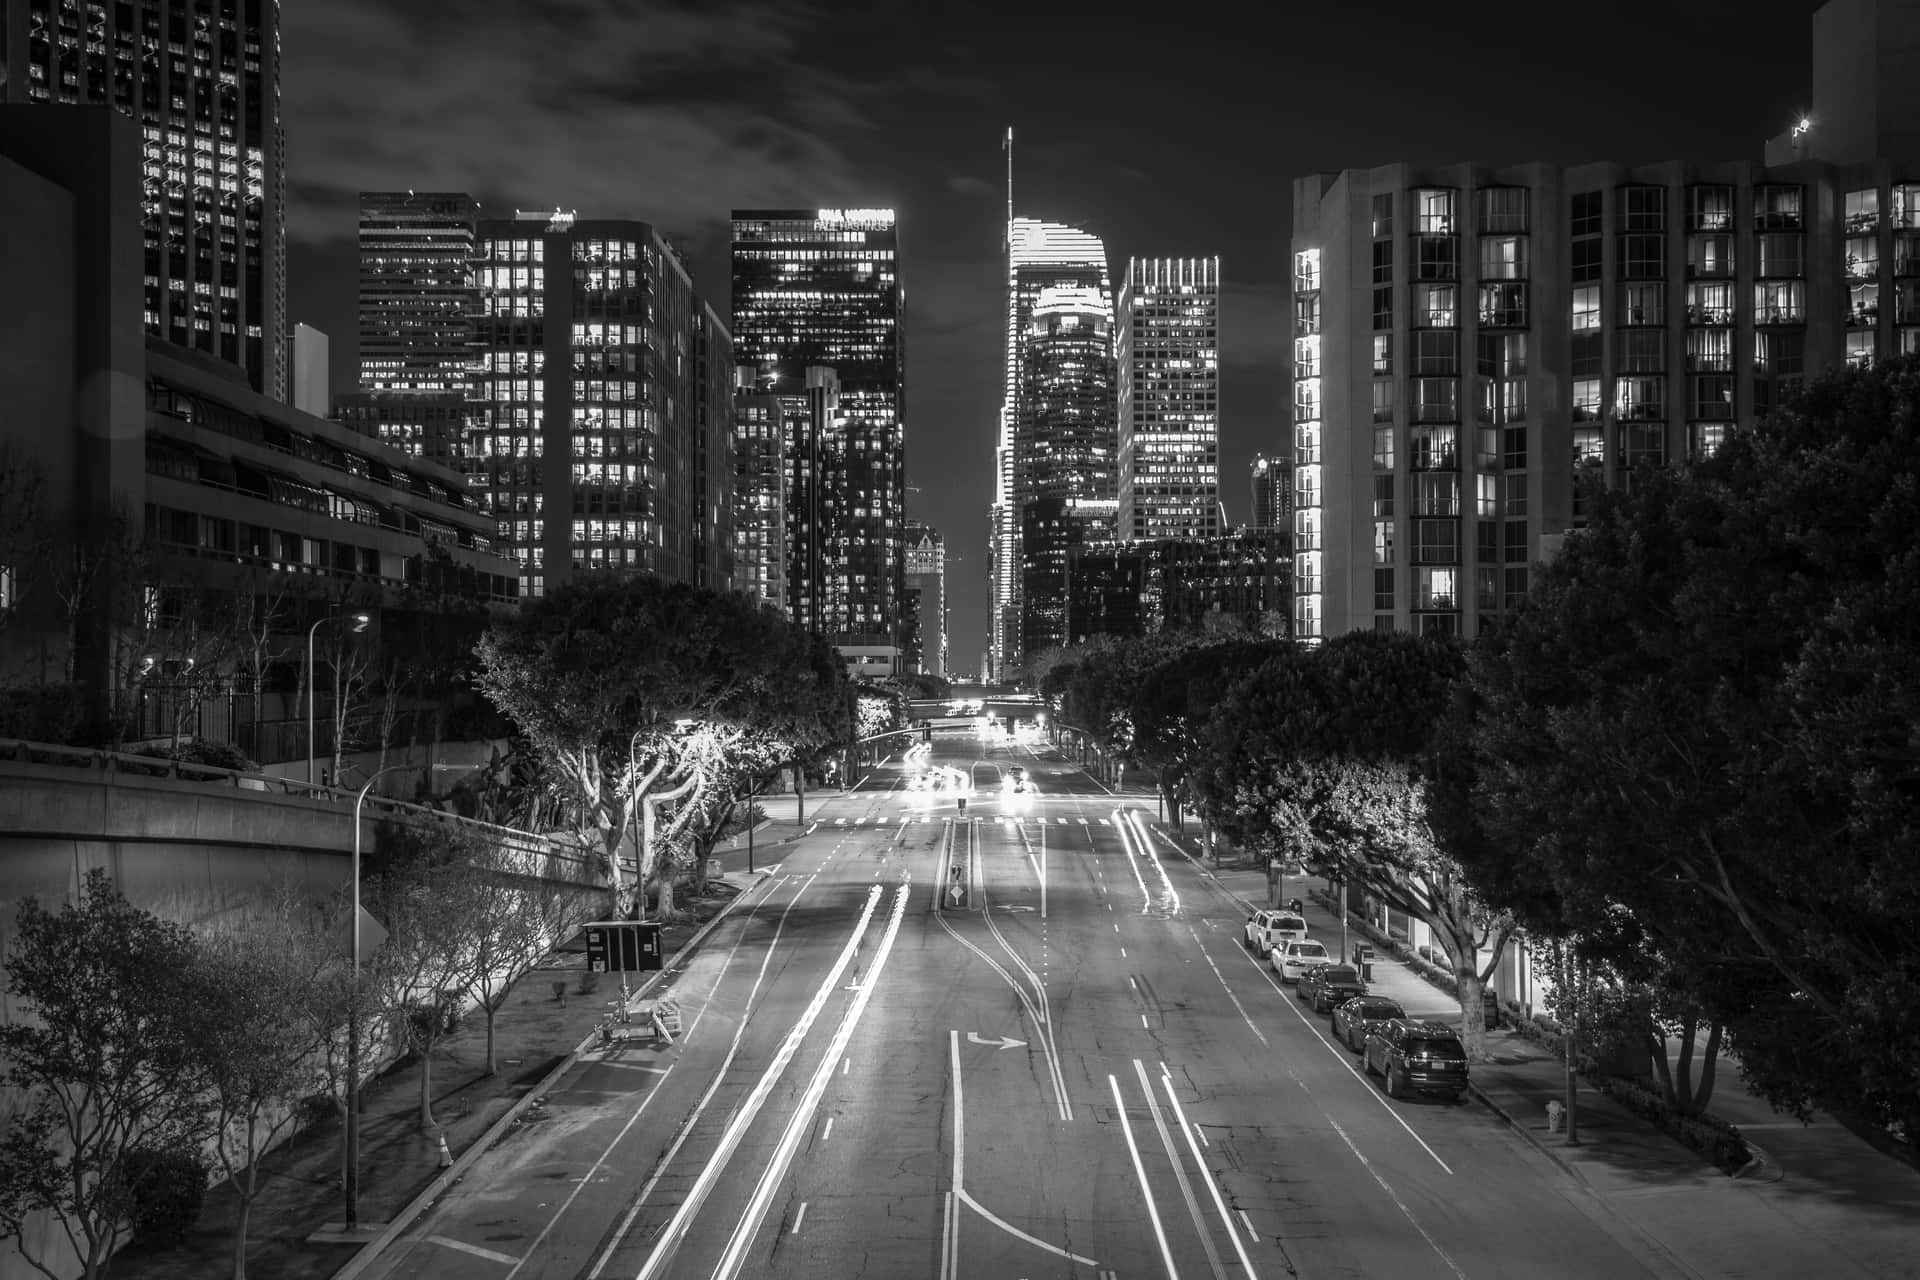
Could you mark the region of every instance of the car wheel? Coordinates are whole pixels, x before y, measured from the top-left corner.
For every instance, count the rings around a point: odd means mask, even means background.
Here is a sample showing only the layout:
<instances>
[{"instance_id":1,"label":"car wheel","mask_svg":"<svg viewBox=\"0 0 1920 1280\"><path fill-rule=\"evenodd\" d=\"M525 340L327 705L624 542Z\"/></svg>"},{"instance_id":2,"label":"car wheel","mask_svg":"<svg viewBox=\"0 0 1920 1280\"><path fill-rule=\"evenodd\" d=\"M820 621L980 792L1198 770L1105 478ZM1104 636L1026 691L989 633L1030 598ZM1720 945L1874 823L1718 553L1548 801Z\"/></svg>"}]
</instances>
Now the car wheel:
<instances>
[{"instance_id":1,"label":"car wheel","mask_svg":"<svg viewBox=\"0 0 1920 1280\"><path fill-rule=\"evenodd\" d=\"M1404 1096L1404 1088L1394 1068L1389 1064L1386 1071L1386 1081L1385 1086L1386 1092L1390 1098L1399 1099Z\"/></svg>"},{"instance_id":2,"label":"car wheel","mask_svg":"<svg viewBox=\"0 0 1920 1280\"><path fill-rule=\"evenodd\" d=\"M1374 1067L1372 1056L1369 1050L1362 1048L1363 1066L1363 1070L1368 1075L1377 1074Z\"/></svg>"},{"instance_id":3,"label":"car wheel","mask_svg":"<svg viewBox=\"0 0 1920 1280\"><path fill-rule=\"evenodd\" d=\"M1450 1095L1449 1102L1454 1105L1459 1105L1465 1101L1466 1094L1466 1090L1457 1091Z\"/></svg>"}]
</instances>

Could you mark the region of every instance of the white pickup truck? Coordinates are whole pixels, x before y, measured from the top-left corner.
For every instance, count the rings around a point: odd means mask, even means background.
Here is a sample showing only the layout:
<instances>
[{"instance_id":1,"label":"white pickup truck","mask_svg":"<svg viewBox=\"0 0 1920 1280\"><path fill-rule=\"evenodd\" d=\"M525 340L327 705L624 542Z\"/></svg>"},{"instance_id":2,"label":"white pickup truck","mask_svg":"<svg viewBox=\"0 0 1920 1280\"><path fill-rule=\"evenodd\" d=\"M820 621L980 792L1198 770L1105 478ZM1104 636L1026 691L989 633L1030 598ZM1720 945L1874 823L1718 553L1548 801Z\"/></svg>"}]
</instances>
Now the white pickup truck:
<instances>
[{"instance_id":1,"label":"white pickup truck","mask_svg":"<svg viewBox=\"0 0 1920 1280\"><path fill-rule=\"evenodd\" d=\"M1278 910L1258 910L1250 916L1245 926L1245 945L1257 955L1265 956L1273 949L1289 941L1306 939L1308 935L1304 919L1294 912Z\"/></svg>"}]
</instances>

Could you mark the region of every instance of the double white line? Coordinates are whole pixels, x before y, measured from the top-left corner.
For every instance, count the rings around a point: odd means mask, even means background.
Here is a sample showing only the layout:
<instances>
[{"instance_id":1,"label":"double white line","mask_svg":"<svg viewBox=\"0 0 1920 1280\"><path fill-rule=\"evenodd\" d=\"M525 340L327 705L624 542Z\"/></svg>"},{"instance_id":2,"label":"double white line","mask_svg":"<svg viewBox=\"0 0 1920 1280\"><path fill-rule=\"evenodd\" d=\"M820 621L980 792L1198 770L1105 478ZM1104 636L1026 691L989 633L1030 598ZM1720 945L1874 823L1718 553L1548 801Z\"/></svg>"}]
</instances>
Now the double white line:
<instances>
[{"instance_id":1,"label":"double white line","mask_svg":"<svg viewBox=\"0 0 1920 1280\"><path fill-rule=\"evenodd\" d=\"M1228 1280L1228 1273L1204 1218L1183 1160L1174 1145L1143 1064L1137 1059L1132 1061L1146 1101L1146 1107L1174 1171L1178 1186L1206 1255L1214 1280ZM1160 1082L1217 1213L1248 1280L1257 1280L1257 1273L1238 1236L1218 1186L1201 1155L1195 1132L1174 1092L1170 1071L1162 1062ZM1127 1105L1115 1075L1108 1075L1116 1110L1142 1191L1168 1279L1178 1280L1178 1272L1165 1230L1127 1114Z\"/></svg>"}]
</instances>

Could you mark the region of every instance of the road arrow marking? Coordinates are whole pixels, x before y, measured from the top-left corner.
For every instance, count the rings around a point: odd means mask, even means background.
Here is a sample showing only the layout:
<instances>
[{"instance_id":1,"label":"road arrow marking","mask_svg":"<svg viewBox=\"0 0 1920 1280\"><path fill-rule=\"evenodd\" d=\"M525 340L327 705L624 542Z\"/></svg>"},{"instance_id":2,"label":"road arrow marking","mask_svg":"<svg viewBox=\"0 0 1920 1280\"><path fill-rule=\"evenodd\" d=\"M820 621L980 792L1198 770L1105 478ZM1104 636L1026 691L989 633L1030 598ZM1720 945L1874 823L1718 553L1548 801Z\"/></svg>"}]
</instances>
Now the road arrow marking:
<instances>
[{"instance_id":1,"label":"road arrow marking","mask_svg":"<svg viewBox=\"0 0 1920 1280\"><path fill-rule=\"evenodd\" d=\"M950 890L950 896L954 904L958 905L963 901L965 892L964 888L956 883Z\"/></svg>"},{"instance_id":2,"label":"road arrow marking","mask_svg":"<svg viewBox=\"0 0 1920 1280\"><path fill-rule=\"evenodd\" d=\"M1026 1042L1004 1037L990 1039L981 1037L978 1033L968 1032L968 1038L969 1042L982 1045L989 1045L1001 1050L1017 1047L1025 1047Z\"/></svg>"},{"instance_id":3,"label":"road arrow marking","mask_svg":"<svg viewBox=\"0 0 1920 1280\"><path fill-rule=\"evenodd\" d=\"M1000 909L1004 911L1015 912L1031 912L1035 910L1035 907L1024 905L1004 905Z\"/></svg>"}]
</instances>

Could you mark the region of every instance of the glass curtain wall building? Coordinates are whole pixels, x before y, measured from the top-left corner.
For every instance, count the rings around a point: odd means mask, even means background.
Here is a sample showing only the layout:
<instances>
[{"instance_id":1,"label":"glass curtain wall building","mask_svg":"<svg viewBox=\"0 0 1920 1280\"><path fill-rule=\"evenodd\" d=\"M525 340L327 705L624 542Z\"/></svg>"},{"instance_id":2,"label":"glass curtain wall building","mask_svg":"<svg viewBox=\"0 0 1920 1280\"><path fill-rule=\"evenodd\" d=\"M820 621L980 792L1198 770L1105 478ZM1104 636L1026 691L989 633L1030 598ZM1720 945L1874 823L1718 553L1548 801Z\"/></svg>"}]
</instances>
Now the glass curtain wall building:
<instances>
[{"instance_id":1,"label":"glass curtain wall building","mask_svg":"<svg viewBox=\"0 0 1920 1280\"><path fill-rule=\"evenodd\" d=\"M944 542L942 535L932 527L918 522L908 521L906 575L910 591L918 591L921 640L921 672L945 678L949 672L948 635L948 605L946 596Z\"/></svg>"},{"instance_id":2,"label":"glass curtain wall building","mask_svg":"<svg viewBox=\"0 0 1920 1280\"><path fill-rule=\"evenodd\" d=\"M1116 391L1111 302L1105 291L1085 286L1054 285L1042 288L1033 305L1020 358L1020 386L1015 408L1013 443L1014 502L1020 520L1019 647L1006 657L1015 666L1026 656L1067 643L1067 575L1070 551L1083 543L1113 539L1117 504Z\"/></svg>"},{"instance_id":3,"label":"glass curtain wall building","mask_svg":"<svg viewBox=\"0 0 1920 1280\"><path fill-rule=\"evenodd\" d=\"M1130 259L1117 304L1119 385L1119 537L1131 539L1210 538L1222 532L1218 471L1219 384L1218 343L1220 280L1219 258Z\"/></svg>"},{"instance_id":4,"label":"glass curtain wall building","mask_svg":"<svg viewBox=\"0 0 1920 1280\"><path fill-rule=\"evenodd\" d=\"M995 455L995 495L991 510L990 633L988 640L988 678L1003 679L1021 662L1022 615L1020 593L1023 560L1021 498L1016 463L1016 429L1020 419L1020 398L1025 384L1022 371L1032 313L1043 291L1050 288L1077 289L1096 299L1111 299L1112 287L1104 246L1100 238L1065 224L1027 218L1009 218L1007 239L1008 261L1007 318L1003 397Z\"/></svg>"},{"instance_id":5,"label":"glass curtain wall building","mask_svg":"<svg viewBox=\"0 0 1920 1280\"><path fill-rule=\"evenodd\" d=\"M732 219L732 318L736 358L752 380L752 390L787 400L787 587L790 616L844 648L898 652L902 637L905 560L904 375L897 227L891 209L735 210Z\"/></svg>"},{"instance_id":6,"label":"glass curtain wall building","mask_svg":"<svg viewBox=\"0 0 1920 1280\"><path fill-rule=\"evenodd\" d=\"M524 594L539 595L577 570L627 569L706 586L727 586L730 580L709 580L697 530L706 484L702 465L733 468L731 449L702 448L702 430L713 431L712 414L724 414L730 429L732 397L709 371L733 365L729 337L704 311L685 269L671 246L648 224L629 221L588 221L557 211L478 223L473 421L467 447L476 484L487 490L504 549L522 563Z\"/></svg>"},{"instance_id":7,"label":"glass curtain wall building","mask_svg":"<svg viewBox=\"0 0 1920 1280\"><path fill-rule=\"evenodd\" d=\"M110 106L140 122L143 155L144 321L147 332L173 344L202 351L241 367L253 389L285 402L285 255L279 69L279 0L7 0L0 22L0 102Z\"/></svg>"}]
</instances>

